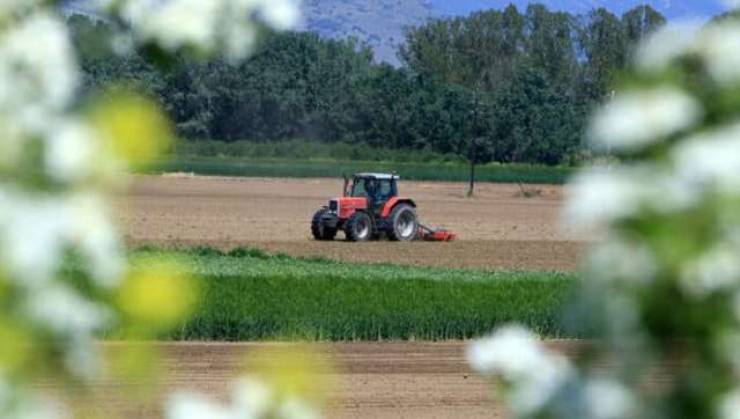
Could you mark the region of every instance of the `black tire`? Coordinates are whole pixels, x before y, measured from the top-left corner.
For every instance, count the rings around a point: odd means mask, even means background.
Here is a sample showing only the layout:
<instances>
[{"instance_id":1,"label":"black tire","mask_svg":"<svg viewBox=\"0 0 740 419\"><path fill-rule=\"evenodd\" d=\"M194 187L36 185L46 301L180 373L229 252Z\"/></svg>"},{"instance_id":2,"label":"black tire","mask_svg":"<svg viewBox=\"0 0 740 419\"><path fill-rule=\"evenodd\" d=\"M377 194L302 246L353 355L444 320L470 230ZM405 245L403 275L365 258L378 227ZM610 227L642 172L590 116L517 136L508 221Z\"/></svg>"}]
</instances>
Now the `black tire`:
<instances>
[{"instance_id":1,"label":"black tire","mask_svg":"<svg viewBox=\"0 0 740 419\"><path fill-rule=\"evenodd\" d=\"M370 240L373 236L373 223L371 217L366 213L362 211L357 211L346 223L344 229L347 240L357 242Z\"/></svg>"},{"instance_id":2,"label":"black tire","mask_svg":"<svg viewBox=\"0 0 740 419\"><path fill-rule=\"evenodd\" d=\"M390 226L388 233L389 239L393 241L410 241L416 239L418 235L419 225L417 216L414 208L407 204L398 204L393 210L389 218Z\"/></svg>"},{"instance_id":3,"label":"black tire","mask_svg":"<svg viewBox=\"0 0 740 419\"><path fill-rule=\"evenodd\" d=\"M316 212L312 220L311 225L311 231L313 236L316 240L325 241L329 241L334 240L337 234L337 229L328 227L323 223L322 216L328 211L325 209L321 209Z\"/></svg>"}]
</instances>

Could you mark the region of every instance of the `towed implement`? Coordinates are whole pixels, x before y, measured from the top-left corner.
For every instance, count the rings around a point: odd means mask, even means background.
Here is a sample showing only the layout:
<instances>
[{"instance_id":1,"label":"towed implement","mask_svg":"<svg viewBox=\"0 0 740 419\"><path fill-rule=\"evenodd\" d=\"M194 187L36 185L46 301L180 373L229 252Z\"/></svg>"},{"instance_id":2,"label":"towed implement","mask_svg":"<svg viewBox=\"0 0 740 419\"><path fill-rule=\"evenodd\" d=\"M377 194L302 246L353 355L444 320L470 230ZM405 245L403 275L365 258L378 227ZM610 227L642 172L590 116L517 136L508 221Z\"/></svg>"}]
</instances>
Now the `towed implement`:
<instances>
[{"instance_id":1,"label":"towed implement","mask_svg":"<svg viewBox=\"0 0 740 419\"><path fill-rule=\"evenodd\" d=\"M316 240L334 240L339 231L343 231L348 241L367 241L385 237L394 241L424 240L429 241L451 241L457 238L455 234L443 229L433 229L420 224L416 210L418 205L411 199L400 196L398 192L398 176L394 174L376 173L359 173L354 176L351 184L346 177L342 197L332 199L315 213L311 222L311 233Z\"/></svg>"}]
</instances>

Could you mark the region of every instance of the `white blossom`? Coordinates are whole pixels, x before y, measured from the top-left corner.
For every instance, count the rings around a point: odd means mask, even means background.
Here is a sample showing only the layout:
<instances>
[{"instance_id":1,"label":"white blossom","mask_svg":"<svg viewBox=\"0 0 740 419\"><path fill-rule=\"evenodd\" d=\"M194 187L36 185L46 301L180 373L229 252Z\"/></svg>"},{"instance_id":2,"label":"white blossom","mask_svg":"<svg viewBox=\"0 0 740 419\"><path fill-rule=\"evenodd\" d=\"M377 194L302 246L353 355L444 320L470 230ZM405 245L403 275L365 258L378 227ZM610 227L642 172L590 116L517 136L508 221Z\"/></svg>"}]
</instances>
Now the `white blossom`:
<instances>
[{"instance_id":1,"label":"white blossom","mask_svg":"<svg viewBox=\"0 0 740 419\"><path fill-rule=\"evenodd\" d=\"M740 191L740 123L733 125L710 132L697 134L676 145L671 152L671 158L675 167L676 175L684 184L686 188L692 188L698 190L705 190L712 187L722 192L735 192Z\"/></svg>"},{"instance_id":2,"label":"white blossom","mask_svg":"<svg viewBox=\"0 0 740 419\"><path fill-rule=\"evenodd\" d=\"M628 417L632 417L631 413L635 410L635 401L633 396L629 390L623 385L618 382L604 378L593 378L585 382L584 387L584 391L588 418L595 419L618 419Z\"/></svg>"},{"instance_id":3,"label":"white blossom","mask_svg":"<svg viewBox=\"0 0 740 419\"><path fill-rule=\"evenodd\" d=\"M93 336L76 333L67 343L63 361L66 368L77 377L90 383L100 376L103 369L103 362L97 349L95 339Z\"/></svg>"},{"instance_id":4,"label":"white blossom","mask_svg":"<svg viewBox=\"0 0 740 419\"><path fill-rule=\"evenodd\" d=\"M65 246L74 245L86 256L89 263L91 276L101 285L108 286L118 285L124 262L120 253L121 243L108 215L108 210L101 197L89 192L81 192L62 197L41 194L36 196L14 192L0 188L0 250L0 260L13 278L17 278L26 286L39 286L51 280L59 266Z\"/></svg>"},{"instance_id":5,"label":"white blossom","mask_svg":"<svg viewBox=\"0 0 740 419\"><path fill-rule=\"evenodd\" d=\"M165 407L166 412L165 419L198 419L202 418L217 419L258 419L272 417L283 419L313 419L322 417L320 413L313 405L301 399L288 395L277 395L262 381L249 377L241 377L234 383L231 393L231 398L228 403L218 403L196 393L182 392L176 393L170 397Z\"/></svg>"},{"instance_id":6,"label":"white blossom","mask_svg":"<svg viewBox=\"0 0 740 419\"><path fill-rule=\"evenodd\" d=\"M115 33L111 38L110 45L112 52L119 56L125 56L123 57L131 56L135 51L136 44L133 36L129 33Z\"/></svg>"},{"instance_id":7,"label":"white blossom","mask_svg":"<svg viewBox=\"0 0 740 419\"><path fill-rule=\"evenodd\" d=\"M644 90L632 90L619 93L612 101L600 109L593 118L589 131L589 136L593 144L598 148L617 151L636 151L694 126L702 118L703 110L698 101L687 93L675 87L663 86Z\"/></svg>"},{"instance_id":8,"label":"white blossom","mask_svg":"<svg viewBox=\"0 0 740 419\"><path fill-rule=\"evenodd\" d=\"M568 226L583 231L596 228L602 228L615 219L631 215L639 209L641 200L644 196L642 179L636 179L629 171L618 169L595 169L587 171L583 171L571 181L568 192L569 198L564 209L564 219Z\"/></svg>"},{"instance_id":9,"label":"white blossom","mask_svg":"<svg viewBox=\"0 0 740 419\"><path fill-rule=\"evenodd\" d=\"M288 398L282 402L276 410L277 415L276 416L282 419L317 419L321 418L321 414L312 406L297 398Z\"/></svg>"},{"instance_id":10,"label":"white blossom","mask_svg":"<svg viewBox=\"0 0 740 419\"><path fill-rule=\"evenodd\" d=\"M555 393L573 374L573 369L563 356L553 354L543 348L531 333L519 326L508 326L499 330L489 337L475 342L468 348L467 358L473 369L484 375L495 375L500 376L513 387L510 396L511 405L517 413L524 415L531 414L542 408Z\"/></svg>"},{"instance_id":11,"label":"white blossom","mask_svg":"<svg viewBox=\"0 0 740 419\"><path fill-rule=\"evenodd\" d=\"M136 12L128 11L129 15L138 26L139 35L147 39L156 40L163 48L173 50L188 46L193 46L208 50L215 48L216 37L221 9L222 1L213 0L209 1L195 0L170 0L157 5L151 2L132 1L127 4L136 4ZM142 8L141 3L149 3L145 10L138 10Z\"/></svg>"},{"instance_id":12,"label":"white blossom","mask_svg":"<svg viewBox=\"0 0 740 419\"><path fill-rule=\"evenodd\" d=\"M504 371L506 376L519 376L527 373L531 365L536 365L542 356L542 352L535 342L535 337L528 331L519 327L513 326L499 330L490 337L473 343L468 349L468 359L473 369L483 374L490 374ZM518 356L510 356L514 353Z\"/></svg>"},{"instance_id":13,"label":"white blossom","mask_svg":"<svg viewBox=\"0 0 740 419\"><path fill-rule=\"evenodd\" d=\"M720 399L718 403L717 410L717 417L720 419L740 419L740 389L736 389L731 392Z\"/></svg>"},{"instance_id":14,"label":"white blossom","mask_svg":"<svg viewBox=\"0 0 740 419\"><path fill-rule=\"evenodd\" d=\"M666 167L643 164L632 166L624 165L612 168L597 167L583 170L572 179L568 187L568 199L563 210L563 220L568 227L577 231L603 230L615 221L633 216L644 210L651 210L663 214L687 209L701 202L702 190L695 187Z\"/></svg>"},{"instance_id":15,"label":"white blossom","mask_svg":"<svg viewBox=\"0 0 740 419\"><path fill-rule=\"evenodd\" d=\"M711 24L700 34L697 49L709 73L718 83L725 84L736 83L740 81L740 55L736 53L740 48L740 24L732 20L726 22Z\"/></svg>"},{"instance_id":16,"label":"white blossom","mask_svg":"<svg viewBox=\"0 0 740 419\"><path fill-rule=\"evenodd\" d=\"M168 399L165 408L165 419L234 419L226 408L199 394L190 392L179 392L171 395ZM253 416L245 416L237 419L251 419Z\"/></svg>"},{"instance_id":17,"label":"white blossom","mask_svg":"<svg viewBox=\"0 0 740 419\"><path fill-rule=\"evenodd\" d=\"M274 395L269 387L262 382L256 379L248 377L241 377L236 381L232 390L233 406L234 416L239 417L261 417L267 414L273 402Z\"/></svg>"},{"instance_id":18,"label":"white blossom","mask_svg":"<svg viewBox=\"0 0 740 419\"><path fill-rule=\"evenodd\" d=\"M253 25L233 24L228 26L224 29L225 33L224 49L227 57L230 61L234 62L244 58L253 48L257 40L257 30Z\"/></svg>"},{"instance_id":19,"label":"white blossom","mask_svg":"<svg viewBox=\"0 0 740 419\"><path fill-rule=\"evenodd\" d=\"M98 377L101 365L95 345L96 334L116 318L107 303L80 291L58 277L68 250L74 250L82 259L84 273L91 278L90 286L110 292L120 285L125 266L124 252L105 199L113 175L124 165L105 150L94 132L73 108L81 78L67 25L54 11L55 3L41 0L0 0L0 171L6 174L0 182L0 266L16 301L2 315L19 316L22 324L28 327L33 344L48 345L63 370L87 381ZM121 55L130 52L136 44L155 44L171 52L186 47L210 54L224 48L227 57L233 60L244 58L255 46L256 18L277 29L286 29L297 23L297 4L291 0L101 0L99 10L118 13L131 25L132 32L114 34L114 50ZM237 382L231 403L223 406L195 394L178 394L168 403L167 418L245 419L275 414L288 418L311 418L319 416L313 406L298 399L275 397L267 387L254 380L243 379ZM0 370L0 417L19 419L56 419L66 416L63 408L32 397L36 392L8 382ZM36 343L37 332L46 339Z\"/></svg>"},{"instance_id":20,"label":"white blossom","mask_svg":"<svg viewBox=\"0 0 740 419\"><path fill-rule=\"evenodd\" d=\"M102 327L111 319L107 308L90 301L73 289L62 284L52 283L43 287L37 288L27 294L26 310L30 318L56 333L63 335L72 335L89 336Z\"/></svg>"},{"instance_id":21,"label":"white blossom","mask_svg":"<svg viewBox=\"0 0 740 419\"><path fill-rule=\"evenodd\" d=\"M67 216L63 199L55 199L45 195L37 197L21 194L0 188L0 238L0 260L11 278L22 282L27 285L39 285L52 279L59 263L64 244L64 238L69 226L69 220Z\"/></svg>"},{"instance_id":22,"label":"white blossom","mask_svg":"<svg viewBox=\"0 0 740 419\"><path fill-rule=\"evenodd\" d=\"M635 60L637 67L644 71L651 72L659 72L664 70L681 56L692 51L696 44L697 34L703 25L703 22L683 22L666 24L651 34L639 45L635 55Z\"/></svg>"},{"instance_id":23,"label":"white blossom","mask_svg":"<svg viewBox=\"0 0 740 419\"><path fill-rule=\"evenodd\" d=\"M21 194L0 188L0 248L5 249L0 254L0 259L13 278L18 278L27 286L39 286L51 280L60 262L65 246L75 245L89 261L91 277L101 285L109 287L119 283L124 263L121 253L122 247L116 230L110 221L108 208L101 197L91 192L80 192L57 198L46 196L35 197Z\"/></svg>"},{"instance_id":24,"label":"white blossom","mask_svg":"<svg viewBox=\"0 0 740 419\"><path fill-rule=\"evenodd\" d=\"M42 13L37 13L23 20L20 24L5 32L0 38L0 110L6 114L21 118L23 123L33 127L43 127L48 121L48 113L58 111L66 107L72 100L79 81L76 63L65 24L56 17Z\"/></svg>"},{"instance_id":25,"label":"white blossom","mask_svg":"<svg viewBox=\"0 0 740 419\"><path fill-rule=\"evenodd\" d=\"M299 10L298 6L294 0L273 0L265 2L264 6L261 9L264 20L271 26L278 30L287 30L296 26L299 22Z\"/></svg>"},{"instance_id":26,"label":"white blossom","mask_svg":"<svg viewBox=\"0 0 740 419\"><path fill-rule=\"evenodd\" d=\"M612 235L595 247L593 251L588 256L589 275L609 281L613 280L628 281L647 286L657 273L658 264L649 248L643 243L628 240L622 237Z\"/></svg>"},{"instance_id":27,"label":"white blossom","mask_svg":"<svg viewBox=\"0 0 740 419\"><path fill-rule=\"evenodd\" d=\"M92 175L92 170L91 166L95 159L94 133L90 128L80 121L71 118L61 122L55 127L47 138L45 158L46 167L51 177L63 182L72 182L84 180Z\"/></svg>"},{"instance_id":28,"label":"white blossom","mask_svg":"<svg viewBox=\"0 0 740 419\"><path fill-rule=\"evenodd\" d=\"M123 0L121 10L122 17L131 22L140 41L153 42L168 50L175 50L188 47L209 53L218 48L223 48L228 59L237 60L245 58L255 44L257 28L253 17L259 16L264 23L278 30L285 30L296 26L299 19L299 10L297 2L293 0L214 0L210 1L192 0Z\"/></svg>"},{"instance_id":29,"label":"white blossom","mask_svg":"<svg viewBox=\"0 0 740 419\"><path fill-rule=\"evenodd\" d=\"M645 172L643 180L647 183L645 199L648 201L648 206L653 210L663 214L667 214L685 210L701 204L704 197L702 189L697 189L686 183L684 179L675 175L675 171L663 169L659 169L651 173Z\"/></svg>"},{"instance_id":30,"label":"white blossom","mask_svg":"<svg viewBox=\"0 0 740 419\"><path fill-rule=\"evenodd\" d=\"M687 294L697 298L702 298L712 293L734 287L740 284L740 261L737 256L740 250L738 247L723 243L708 251L695 260L688 263L681 275L679 282L682 288Z\"/></svg>"},{"instance_id":31,"label":"white blossom","mask_svg":"<svg viewBox=\"0 0 740 419\"><path fill-rule=\"evenodd\" d=\"M69 242L77 246L80 250L82 255L86 257L92 278L97 284L107 288L119 285L124 269L125 261L122 255L123 247L117 231L110 220L109 209L101 197L93 193L80 192L70 196L67 202L71 219L67 238Z\"/></svg>"},{"instance_id":32,"label":"white blossom","mask_svg":"<svg viewBox=\"0 0 740 419\"><path fill-rule=\"evenodd\" d=\"M70 413L66 407L52 399L22 392L5 378L0 375L0 418L15 419L66 419L71 417Z\"/></svg>"},{"instance_id":33,"label":"white blossom","mask_svg":"<svg viewBox=\"0 0 740 419\"><path fill-rule=\"evenodd\" d=\"M651 72L664 70L677 59L682 56L690 54L696 54L700 57L708 72L716 82L723 84L740 82L740 58L736 52L740 46L740 24L736 21L728 20L718 23L712 23L708 25L701 22L694 22L674 23L666 25L647 38L639 47L636 54L636 62L639 69Z\"/></svg>"},{"instance_id":34,"label":"white blossom","mask_svg":"<svg viewBox=\"0 0 740 419\"><path fill-rule=\"evenodd\" d=\"M104 9L113 9L115 5L116 7L120 8L119 13L123 19L138 27L151 11L156 4L153 0L105 0Z\"/></svg>"},{"instance_id":35,"label":"white blossom","mask_svg":"<svg viewBox=\"0 0 740 419\"><path fill-rule=\"evenodd\" d=\"M22 15L31 11L35 8L39 6L41 0L0 0L0 20L9 17L15 17Z\"/></svg>"}]
</instances>

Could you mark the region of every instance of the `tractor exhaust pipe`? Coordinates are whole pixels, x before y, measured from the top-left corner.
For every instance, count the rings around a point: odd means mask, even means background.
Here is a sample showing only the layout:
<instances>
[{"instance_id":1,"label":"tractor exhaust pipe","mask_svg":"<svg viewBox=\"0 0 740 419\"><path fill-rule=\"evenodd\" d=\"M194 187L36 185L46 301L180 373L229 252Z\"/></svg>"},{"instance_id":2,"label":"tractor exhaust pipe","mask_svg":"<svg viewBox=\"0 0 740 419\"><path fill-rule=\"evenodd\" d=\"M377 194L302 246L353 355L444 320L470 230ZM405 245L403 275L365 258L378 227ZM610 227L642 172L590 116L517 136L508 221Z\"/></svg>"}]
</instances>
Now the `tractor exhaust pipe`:
<instances>
[{"instance_id":1,"label":"tractor exhaust pipe","mask_svg":"<svg viewBox=\"0 0 740 419\"><path fill-rule=\"evenodd\" d=\"M343 187L342 194L343 197L347 197L349 195L348 190L349 183L349 179L346 174L343 174L344 183Z\"/></svg>"}]
</instances>

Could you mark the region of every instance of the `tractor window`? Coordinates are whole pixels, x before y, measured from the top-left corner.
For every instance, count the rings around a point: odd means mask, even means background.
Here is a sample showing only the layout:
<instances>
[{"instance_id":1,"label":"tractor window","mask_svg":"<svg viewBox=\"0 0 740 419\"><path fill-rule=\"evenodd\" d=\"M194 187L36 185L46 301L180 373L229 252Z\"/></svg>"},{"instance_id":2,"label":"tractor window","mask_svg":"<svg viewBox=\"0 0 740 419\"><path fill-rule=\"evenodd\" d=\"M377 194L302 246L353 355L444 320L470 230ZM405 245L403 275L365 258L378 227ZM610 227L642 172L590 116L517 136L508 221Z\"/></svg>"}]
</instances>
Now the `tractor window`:
<instances>
[{"instance_id":1,"label":"tractor window","mask_svg":"<svg viewBox=\"0 0 740 419\"><path fill-rule=\"evenodd\" d=\"M380 196L381 200L385 201L391 198L393 194L393 192L391 182L390 180L384 180L380 182Z\"/></svg>"},{"instance_id":2,"label":"tractor window","mask_svg":"<svg viewBox=\"0 0 740 419\"><path fill-rule=\"evenodd\" d=\"M392 181L386 179L380 180L373 178L359 178L354 181L351 193L351 197L364 197L373 199L377 201L385 201L396 195L396 192Z\"/></svg>"},{"instance_id":3,"label":"tractor window","mask_svg":"<svg viewBox=\"0 0 740 419\"><path fill-rule=\"evenodd\" d=\"M355 179L352 190L351 196L354 197L367 197L367 194L365 188L365 179Z\"/></svg>"}]
</instances>

